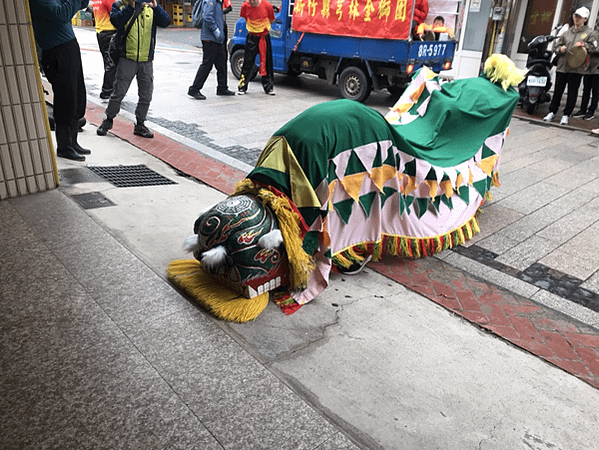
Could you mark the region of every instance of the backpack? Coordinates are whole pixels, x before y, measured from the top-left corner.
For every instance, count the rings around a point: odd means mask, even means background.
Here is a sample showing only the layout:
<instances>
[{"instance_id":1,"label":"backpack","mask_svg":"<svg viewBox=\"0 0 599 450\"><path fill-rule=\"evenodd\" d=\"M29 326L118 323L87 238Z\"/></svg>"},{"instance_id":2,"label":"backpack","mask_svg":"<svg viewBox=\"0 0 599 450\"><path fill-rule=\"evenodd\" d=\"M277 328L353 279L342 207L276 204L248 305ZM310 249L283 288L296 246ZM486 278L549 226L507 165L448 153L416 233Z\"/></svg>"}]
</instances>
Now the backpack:
<instances>
[{"instance_id":1,"label":"backpack","mask_svg":"<svg viewBox=\"0 0 599 450\"><path fill-rule=\"evenodd\" d=\"M202 28L203 21L201 9L203 1L204 0L196 0L194 4L192 9L191 20L192 26L198 29Z\"/></svg>"}]
</instances>

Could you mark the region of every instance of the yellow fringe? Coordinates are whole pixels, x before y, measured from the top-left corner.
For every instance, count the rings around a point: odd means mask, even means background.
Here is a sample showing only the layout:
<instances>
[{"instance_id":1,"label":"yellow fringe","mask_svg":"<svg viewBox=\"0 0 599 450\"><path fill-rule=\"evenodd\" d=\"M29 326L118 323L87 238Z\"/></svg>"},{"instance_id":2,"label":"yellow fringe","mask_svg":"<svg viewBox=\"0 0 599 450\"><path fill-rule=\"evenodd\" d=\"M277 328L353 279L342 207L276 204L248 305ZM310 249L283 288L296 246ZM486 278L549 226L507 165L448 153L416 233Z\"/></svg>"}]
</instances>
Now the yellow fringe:
<instances>
[{"instance_id":1,"label":"yellow fringe","mask_svg":"<svg viewBox=\"0 0 599 450\"><path fill-rule=\"evenodd\" d=\"M422 238L393 235L383 235L382 239L376 242L362 243L353 246L336 253L332 257L335 265L346 267L357 261L361 261L365 257L370 254L373 261L378 261L385 255L418 258L427 256L431 256L444 250L464 243L480 231L477 218L474 216L461 226L444 234L430 237Z\"/></svg>"},{"instance_id":2,"label":"yellow fringe","mask_svg":"<svg viewBox=\"0 0 599 450\"><path fill-rule=\"evenodd\" d=\"M203 270L199 261L195 260L174 260L168 265L167 274L170 281L189 295L218 318L227 321L244 323L253 320L266 308L269 298L269 293L267 292L251 299L245 298L217 281Z\"/></svg>"},{"instance_id":3,"label":"yellow fringe","mask_svg":"<svg viewBox=\"0 0 599 450\"><path fill-rule=\"evenodd\" d=\"M256 196L262 201L263 205L270 208L278 219L279 227L283 237L290 268L290 276L291 290L300 291L306 288L309 274L315 267L312 257L305 252L302 246L303 243L300 237L300 219L297 214L292 208L289 201L286 197L279 197L269 190L255 185L251 179L245 179L238 182L233 195L251 194Z\"/></svg>"}]
</instances>

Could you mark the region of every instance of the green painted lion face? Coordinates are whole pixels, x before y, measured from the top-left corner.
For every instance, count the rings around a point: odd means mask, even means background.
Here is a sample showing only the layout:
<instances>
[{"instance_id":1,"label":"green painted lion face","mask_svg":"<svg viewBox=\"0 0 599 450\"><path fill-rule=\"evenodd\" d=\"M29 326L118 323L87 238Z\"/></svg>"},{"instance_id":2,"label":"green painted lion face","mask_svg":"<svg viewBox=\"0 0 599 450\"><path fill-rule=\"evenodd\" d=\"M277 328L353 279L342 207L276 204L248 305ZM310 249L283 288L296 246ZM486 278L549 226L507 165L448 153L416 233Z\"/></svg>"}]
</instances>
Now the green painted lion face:
<instances>
[{"instance_id":1,"label":"green painted lion face","mask_svg":"<svg viewBox=\"0 0 599 450\"><path fill-rule=\"evenodd\" d=\"M287 259L276 218L270 209L263 206L258 199L250 195L240 195L227 198L202 214L195 222L194 231L197 236L197 242L193 249L194 255L201 262L205 271L237 292L249 298L288 284L288 270Z\"/></svg>"}]
</instances>

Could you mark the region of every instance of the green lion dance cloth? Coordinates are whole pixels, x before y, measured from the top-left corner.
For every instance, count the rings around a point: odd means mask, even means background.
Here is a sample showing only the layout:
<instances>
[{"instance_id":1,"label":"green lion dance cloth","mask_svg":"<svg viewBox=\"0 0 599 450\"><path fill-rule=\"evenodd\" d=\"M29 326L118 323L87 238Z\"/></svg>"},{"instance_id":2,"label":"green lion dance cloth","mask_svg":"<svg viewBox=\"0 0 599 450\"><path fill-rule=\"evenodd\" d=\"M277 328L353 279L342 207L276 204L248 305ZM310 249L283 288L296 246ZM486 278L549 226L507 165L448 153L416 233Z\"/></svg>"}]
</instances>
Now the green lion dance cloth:
<instances>
[{"instance_id":1,"label":"green lion dance cloth","mask_svg":"<svg viewBox=\"0 0 599 450\"><path fill-rule=\"evenodd\" d=\"M290 273L286 279L293 299L300 305L310 301L327 287L332 265L347 267L371 257L376 260L386 254L413 257L427 256L462 243L478 231L476 214L493 184L498 185L497 172L500 154L512 114L519 96L513 87L523 76L505 56L494 55L485 63L485 76L441 84L435 74L426 68L420 70L391 111L385 116L357 102L340 100L323 103L310 108L286 124L272 136L262 153L256 166L238 186L235 195L247 195L274 211L288 261L284 261L284 270ZM240 292L248 292L234 284L245 283L237 275L224 275L238 279L230 286ZM191 245L199 260L207 247ZM258 270L261 287L270 275ZM275 251L276 244L269 244L278 261L285 259ZM257 233L256 246L260 235L272 233L272 227ZM228 271L237 263L228 260ZM209 213L202 215L198 221L207 220Z\"/></svg>"}]
</instances>

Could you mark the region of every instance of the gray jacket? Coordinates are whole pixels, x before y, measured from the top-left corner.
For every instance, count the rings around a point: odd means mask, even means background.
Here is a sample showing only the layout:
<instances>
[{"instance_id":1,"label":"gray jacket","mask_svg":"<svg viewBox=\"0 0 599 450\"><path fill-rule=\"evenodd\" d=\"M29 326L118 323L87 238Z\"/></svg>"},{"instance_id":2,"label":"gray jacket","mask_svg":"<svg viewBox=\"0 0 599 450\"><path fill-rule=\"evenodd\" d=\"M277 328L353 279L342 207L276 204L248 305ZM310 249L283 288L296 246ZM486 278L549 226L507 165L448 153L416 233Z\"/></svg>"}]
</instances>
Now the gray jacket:
<instances>
[{"instance_id":1,"label":"gray jacket","mask_svg":"<svg viewBox=\"0 0 599 450\"><path fill-rule=\"evenodd\" d=\"M560 56L556 68L556 72L578 73L582 74L586 73L586 65L583 65L577 68L573 68L567 64L568 56L568 52L574 47L576 43L582 41L587 52L589 52L591 48L590 38L593 34L591 28L585 25L578 29L571 27L563 34L558 38L555 47L555 53ZM562 46L566 46L566 53L562 54L559 50Z\"/></svg>"},{"instance_id":2,"label":"gray jacket","mask_svg":"<svg viewBox=\"0 0 599 450\"><path fill-rule=\"evenodd\" d=\"M589 63L586 69L585 74L590 74L595 75L599 74L599 31L596 26L595 30L591 34L589 41L589 47L588 51L589 55Z\"/></svg>"}]
</instances>

